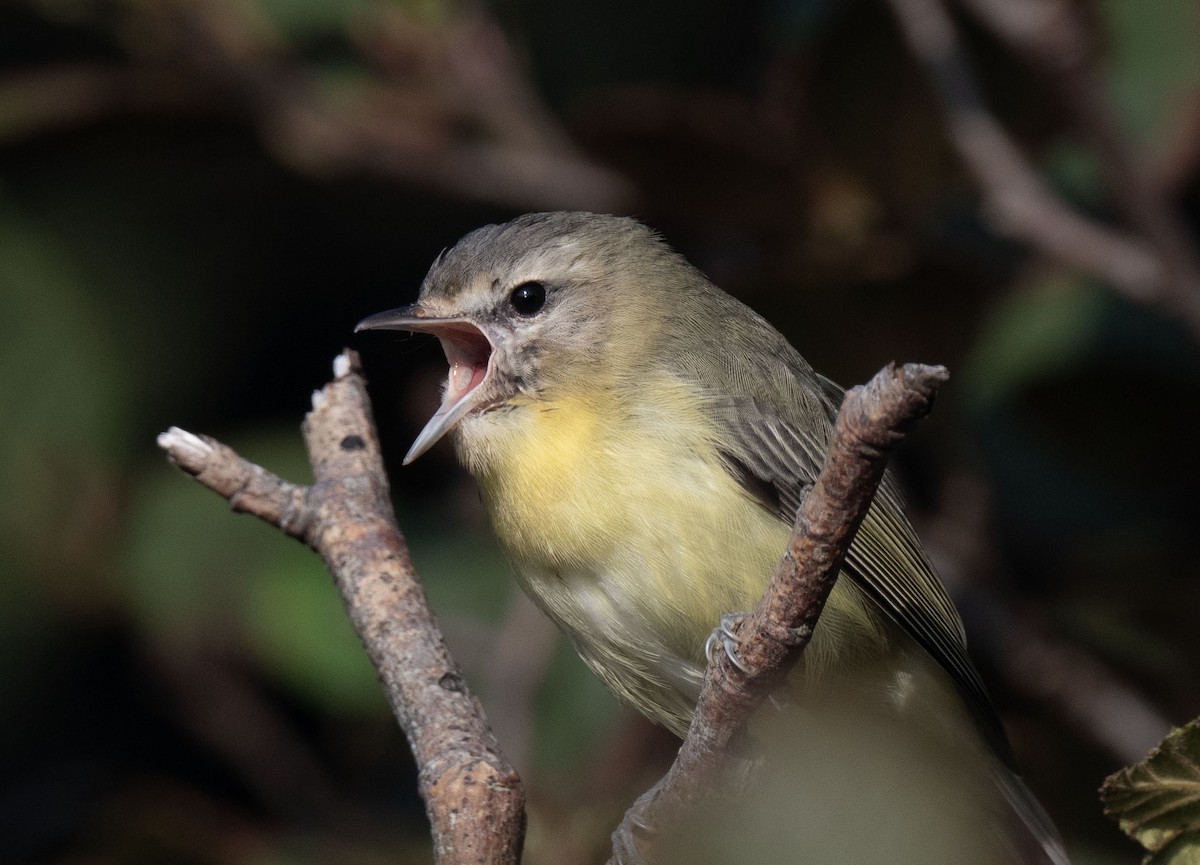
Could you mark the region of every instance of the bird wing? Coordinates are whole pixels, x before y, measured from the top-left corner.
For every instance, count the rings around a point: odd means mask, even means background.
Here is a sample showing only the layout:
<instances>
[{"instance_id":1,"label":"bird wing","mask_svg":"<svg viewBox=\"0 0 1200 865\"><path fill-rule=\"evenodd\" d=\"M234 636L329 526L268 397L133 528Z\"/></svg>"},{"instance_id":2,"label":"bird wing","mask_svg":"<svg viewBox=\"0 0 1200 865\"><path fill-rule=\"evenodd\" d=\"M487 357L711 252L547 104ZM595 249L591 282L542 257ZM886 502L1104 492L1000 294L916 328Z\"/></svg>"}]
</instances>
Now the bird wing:
<instances>
[{"instance_id":1,"label":"bird wing","mask_svg":"<svg viewBox=\"0 0 1200 865\"><path fill-rule=\"evenodd\" d=\"M950 674L984 734L1002 760L1011 766L1014 762L1008 740L980 678L968 656L962 622L908 522L898 490L891 477L886 475L847 555L843 571ZM722 427L722 457L729 472L753 499L790 525L824 461L830 430L843 394L840 387L821 378L819 394L813 386L804 395L818 403L830 423L814 435L811 424L789 417L750 394L731 396L714 413Z\"/></svg>"}]
</instances>

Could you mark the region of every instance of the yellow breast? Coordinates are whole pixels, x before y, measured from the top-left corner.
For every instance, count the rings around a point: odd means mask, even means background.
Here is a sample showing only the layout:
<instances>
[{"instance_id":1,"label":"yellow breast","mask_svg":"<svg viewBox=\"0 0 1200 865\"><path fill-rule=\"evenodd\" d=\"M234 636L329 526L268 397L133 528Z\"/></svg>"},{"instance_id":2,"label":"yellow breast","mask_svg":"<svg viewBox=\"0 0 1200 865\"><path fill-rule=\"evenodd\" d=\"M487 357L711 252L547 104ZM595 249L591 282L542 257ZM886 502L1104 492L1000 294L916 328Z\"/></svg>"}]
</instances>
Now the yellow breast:
<instances>
[{"instance_id":1,"label":"yellow breast","mask_svg":"<svg viewBox=\"0 0 1200 865\"><path fill-rule=\"evenodd\" d=\"M685 726L703 672L703 644L723 613L749 609L755 604L785 546L789 527L748 497L720 463L715 430L703 414L700 402L685 384L666 379L642 383L639 394L654 394L653 401L621 402L608 391L535 402L472 418L460 430L459 445L463 460L479 480L497 537L525 590L561 626L584 659L613 690L673 729ZM846 588L832 604L821 624L827 635L849 626L872 626L852 590ZM808 665L818 664L832 644L827 638L810 647ZM835 607L854 612L850 622Z\"/></svg>"}]
</instances>

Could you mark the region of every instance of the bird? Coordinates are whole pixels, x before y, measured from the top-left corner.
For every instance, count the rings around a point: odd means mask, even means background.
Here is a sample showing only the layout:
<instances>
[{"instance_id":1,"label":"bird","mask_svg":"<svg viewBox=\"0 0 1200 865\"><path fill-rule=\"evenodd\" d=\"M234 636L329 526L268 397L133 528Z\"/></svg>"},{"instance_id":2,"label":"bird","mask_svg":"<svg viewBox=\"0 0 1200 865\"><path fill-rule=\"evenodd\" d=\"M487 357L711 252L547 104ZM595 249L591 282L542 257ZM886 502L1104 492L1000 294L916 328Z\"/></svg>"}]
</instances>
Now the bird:
<instances>
[{"instance_id":1,"label":"bird","mask_svg":"<svg viewBox=\"0 0 1200 865\"><path fill-rule=\"evenodd\" d=\"M755 606L783 549L801 502L820 469L843 390L820 374L760 315L715 285L652 229L633 218L582 212L533 213L473 231L436 257L413 304L366 317L355 330L396 330L435 335L450 366L439 406L403 459L406 466L448 435L462 464L476 480L496 538L521 587L559 627L587 666L621 699L679 736L686 733L704 676L706 643L723 616ZM907 518L896 482L888 474L864 519L813 636L788 686L795 709L762 723L763 740L790 751L776 763L789 767L778 802L801 801L797 814L840 814L845 820L833 834L816 824L800 830L778 862L1068 863L1055 826L1019 776L1005 732L966 647L963 624ZM898 844L896 826L905 821L913 840Z\"/></svg>"}]
</instances>

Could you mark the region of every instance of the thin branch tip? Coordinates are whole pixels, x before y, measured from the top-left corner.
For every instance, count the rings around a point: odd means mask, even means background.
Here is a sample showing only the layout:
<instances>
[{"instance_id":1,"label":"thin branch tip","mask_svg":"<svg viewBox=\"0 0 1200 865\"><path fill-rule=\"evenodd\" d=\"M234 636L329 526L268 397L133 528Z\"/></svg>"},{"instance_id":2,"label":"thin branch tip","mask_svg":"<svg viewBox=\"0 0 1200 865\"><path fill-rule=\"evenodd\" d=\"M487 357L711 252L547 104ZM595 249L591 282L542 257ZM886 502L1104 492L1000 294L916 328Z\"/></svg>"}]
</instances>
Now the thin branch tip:
<instances>
[{"instance_id":1,"label":"thin branch tip","mask_svg":"<svg viewBox=\"0 0 1200 865\"><path fill-rule=\"evenodd\" d=\"M199 469L216 450L211 442L202 437L172 425L168 430L158 435L156 439L157 445L164 450L172 461L188 470Z\"/></svg>"},{"instance_id":2,"label":"thin branch tip","mask_svg":"<svg viewBox=\"0 0 1200 865\"><path fill-rule=\"evenodd\" d=\"M333 372L335 379L341 380L354 374L358 374L362 372L361 360L357 352L349 348L344 348L341 353L336 356L333 363Z\"/></svg>"},{"instance_id":3,"label":"thin branch tip","mask_svg":"<svg viewBox=\"0 0 1200 865\"><path fill-rule=\"evenodd\" d=\"M938 388L949 380L950 376L949 370L944 365L931 365L916 363L910 363L902 365L898 372L903 381L903 385L908 389L920 391L929 395Z\"/></svg>"},{"instance_id":4,"label":"thin branch tip","mask_svg":"<svg viewBox=\"0 0 1200 865\"><path fill-rule=\"evenodd\" d=\"M950 376L949 370L946 366L939 364L932 364L910 363L904 367L914 373L941 383L949 380Z\"/></svg>"}]
</instances>

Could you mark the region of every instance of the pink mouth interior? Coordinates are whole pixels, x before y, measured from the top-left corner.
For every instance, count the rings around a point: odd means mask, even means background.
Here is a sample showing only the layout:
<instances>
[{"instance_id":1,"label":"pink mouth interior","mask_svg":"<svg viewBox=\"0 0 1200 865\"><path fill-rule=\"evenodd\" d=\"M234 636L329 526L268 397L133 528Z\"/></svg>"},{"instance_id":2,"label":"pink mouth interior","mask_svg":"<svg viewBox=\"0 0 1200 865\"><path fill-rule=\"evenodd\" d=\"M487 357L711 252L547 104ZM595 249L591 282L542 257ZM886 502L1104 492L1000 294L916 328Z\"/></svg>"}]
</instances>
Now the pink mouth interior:
<instances>
[{"instance_id":1,"label":"pink mouth interior","mask_svg":"<svg viewBox=\"0 0 1200 865\"><path fill-rule=\"evenodd\" d=\"M451 408L458 403L480 384L486 376L492 346L479 330L468 324L457 323L439 329L438 336L450 367L442 405L443 410Z\"/></svg>"}]
</instances>

